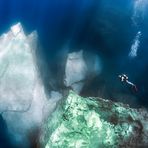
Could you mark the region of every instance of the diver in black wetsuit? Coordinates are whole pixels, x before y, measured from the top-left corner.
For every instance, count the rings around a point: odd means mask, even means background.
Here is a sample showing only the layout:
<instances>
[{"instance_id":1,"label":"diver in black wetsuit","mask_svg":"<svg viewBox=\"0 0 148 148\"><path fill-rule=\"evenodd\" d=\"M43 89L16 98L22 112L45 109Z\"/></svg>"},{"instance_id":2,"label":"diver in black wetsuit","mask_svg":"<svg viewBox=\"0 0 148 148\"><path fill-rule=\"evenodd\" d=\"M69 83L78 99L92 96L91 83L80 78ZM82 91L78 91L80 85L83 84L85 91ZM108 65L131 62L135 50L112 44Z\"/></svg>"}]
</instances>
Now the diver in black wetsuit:
<instances>
[{"instance_id":1,"label":"diver in black wetsuit","mask_svg":"<svg viewBox=\"0 0 148 148\"><path fill-rule=\"evenodd\" d=\"M128 76L124 75L126 74L122 74L117 77L119 77L121 82L124 82L132 87L133 90L137 92L138 90L136 86L136 85L129 81L128 80Z\"/></svg>"}]
</instances>

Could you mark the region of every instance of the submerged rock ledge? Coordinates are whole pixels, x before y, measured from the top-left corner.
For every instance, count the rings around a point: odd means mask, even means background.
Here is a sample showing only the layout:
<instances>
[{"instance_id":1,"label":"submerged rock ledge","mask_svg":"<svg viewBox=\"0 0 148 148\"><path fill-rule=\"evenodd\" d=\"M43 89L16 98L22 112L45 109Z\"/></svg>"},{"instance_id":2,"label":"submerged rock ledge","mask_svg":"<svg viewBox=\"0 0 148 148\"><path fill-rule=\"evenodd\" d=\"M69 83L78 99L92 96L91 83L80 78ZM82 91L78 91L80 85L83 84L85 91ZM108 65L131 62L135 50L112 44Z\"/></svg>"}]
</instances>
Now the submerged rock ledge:
<instances>
[{"instance_id":1,"label":"submerged rock ledge","mask_svg":"<svg viewBox=\"0 0 148 148\"><path fill-rule=\"evenodd\" d=\"M126 105L120 103L116 103L109 100L105 100L100 98L84 98L79 96L72 91L71 90L67 98L62 100L62 101L52 115L48 119L45 125L45 130L44 128L45 133L42 139L43 145L47 148L113 148L124 147L128 148L132 148L147 147L148 145L148 112L143 109L133 109Z\"/></svg>"}]
</instances>

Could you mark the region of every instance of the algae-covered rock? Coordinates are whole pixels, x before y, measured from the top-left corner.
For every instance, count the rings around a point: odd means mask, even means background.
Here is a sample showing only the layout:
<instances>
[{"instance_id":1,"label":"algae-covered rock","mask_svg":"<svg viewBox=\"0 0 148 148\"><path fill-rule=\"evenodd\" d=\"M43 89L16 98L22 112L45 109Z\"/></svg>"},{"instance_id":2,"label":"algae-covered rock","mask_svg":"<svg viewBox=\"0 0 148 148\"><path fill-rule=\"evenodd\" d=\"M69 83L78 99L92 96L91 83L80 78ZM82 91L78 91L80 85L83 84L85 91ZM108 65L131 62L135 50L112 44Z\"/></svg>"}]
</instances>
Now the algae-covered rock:
<instances>
[{"instance_id":1,"label":"algae-covered rock","mask_svg":"<svg viewBox=\"0 0 148 148\"><path fill-rule=\"evenodd\" d=\"M131 109L128 105L124 105L120 103L116 103L98 98L84 98L79 96L72 91L70 91L68 97L61 102L53 114L49 117L47 122L45 125L45 134L43 138L42 136L44 142L45 148L113 148L124 147L129 148L144 147L148 146L148 127L146 123L148 123L148 112L142 109L141 110Z\"/></svg>"}]
</instances>

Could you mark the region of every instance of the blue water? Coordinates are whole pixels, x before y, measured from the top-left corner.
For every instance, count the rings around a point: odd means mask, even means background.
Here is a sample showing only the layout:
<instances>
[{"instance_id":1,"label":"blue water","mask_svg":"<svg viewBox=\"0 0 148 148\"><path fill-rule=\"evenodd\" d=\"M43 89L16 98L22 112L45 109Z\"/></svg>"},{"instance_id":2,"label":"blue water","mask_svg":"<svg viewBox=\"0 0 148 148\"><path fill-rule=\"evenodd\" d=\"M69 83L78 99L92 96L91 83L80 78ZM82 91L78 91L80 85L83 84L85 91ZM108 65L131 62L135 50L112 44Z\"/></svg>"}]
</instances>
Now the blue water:
<instances>
[{"instance_id":1,"label":"blue water","mask_svg":"<svg viewBox=\"0 0 148 148\"><path fill-rule=\"evenodd\" d=\"M64 0L0 0L0 34L8 31L10 26L17 22L21 22L24 28L26 33L30 33L34 30L37 30L39 36L39 40L42 47L42 51L47 63L50 69L50 64L51 62L53 67L55 65L60 61L57 57L58 53L66 47L68 47L70 51L74 50L83 49L86 51L91 51L96 53L100 55L103 60L105 66L104 67L102 77L104 79L108 78L110 83L117 81L116 76L121 73L127 73L133 82L137 84L139 91L136 95L138 96L138 102L140 106L148 107L148 57L147 59L148 51L148 8L142 18L138 17L136 18L137 26L134 25L132 20L133 12L133 8L134 0ZM128 55L130 50L131 45L135 36L139 30L142 32L139 48L137 52L137 57L133 59L129 59ZM3 135L0 130L0 138ZM0 146L2 141L4 141L0 139ZM53 72L57 71L56 67ZM109 85L107 89L111 89ZM6 130L3 131L6 133Z\"/></svg>"}]
</instances>

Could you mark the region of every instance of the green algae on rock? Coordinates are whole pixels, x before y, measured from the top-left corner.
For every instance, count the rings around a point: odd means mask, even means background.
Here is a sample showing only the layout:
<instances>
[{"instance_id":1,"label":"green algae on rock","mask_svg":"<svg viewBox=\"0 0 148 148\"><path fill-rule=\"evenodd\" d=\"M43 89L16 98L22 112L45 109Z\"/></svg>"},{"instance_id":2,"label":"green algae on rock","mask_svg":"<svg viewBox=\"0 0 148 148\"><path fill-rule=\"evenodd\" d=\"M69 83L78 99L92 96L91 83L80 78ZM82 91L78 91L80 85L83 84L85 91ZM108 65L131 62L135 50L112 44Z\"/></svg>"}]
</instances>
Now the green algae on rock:
<instances>
[{"instance_id":1,"label":"green algae on rock","mask_svg":"<svg viewBox=\"0 0 148 148\"><path fill-rule=\"evenodd\" d=\"M45 134L44 138L45 148L113 148L124 147L129 148L133 147L135 148L141 146L147 146L148 144L147 137L148 139L148 128L145 127L148 120L148 115L145 110L141 110L131 109L128 105L124 105L120 103L115 103L108 100L104 100L100 98L84 98L79 96L72 91L71 90L67 98L63 100L61 104L57 108L53 114L49 117L47 122L45 125Z\"/></svg>"}]
</instances>

